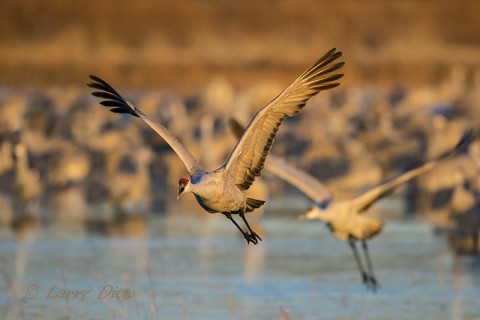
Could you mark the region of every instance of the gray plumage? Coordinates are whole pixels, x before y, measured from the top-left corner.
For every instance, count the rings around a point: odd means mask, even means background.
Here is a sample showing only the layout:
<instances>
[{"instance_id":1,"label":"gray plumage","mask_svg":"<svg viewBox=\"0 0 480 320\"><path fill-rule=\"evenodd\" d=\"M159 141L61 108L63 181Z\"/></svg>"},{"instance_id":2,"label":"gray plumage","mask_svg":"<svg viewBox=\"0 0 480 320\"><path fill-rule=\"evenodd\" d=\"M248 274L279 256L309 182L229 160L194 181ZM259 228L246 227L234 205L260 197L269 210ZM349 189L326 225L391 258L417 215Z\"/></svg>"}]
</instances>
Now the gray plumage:
<instances>
[{"instance_id":1,"label":"gray plumage","mask_svg":"<svg viewBox=\"0 0 480 320\"><path fill-rule=\"evenodd\" d=\"M240 230L248 241L257 244L259 238L250 228L243 214L263 205L264 201L249 198L242 192L249 188L254 181L262 172L264 164L278 130L285 118L294 116L304 107L308 99L321 91L339 86L338 81L344 74L334 73L343 66L343 62L335 62L342 54L333 48L309 68L277 97L259 111L250 122L225 164L216 170L207 172L202 168L191 154L172 133L162 125L152 120L137 107L123 97L105 81L95 76L89 76L94 82L87 85L99 91L92 92L94 96L105 99L100 102L103 106L110 107L112 112L119 113L126 113L139 117L165 140L177 154L184 164L190 175L190 179L181 178L179 182L179 195L185 192L192 192L201 206L208 212L220 212L226 215ZM239 214L249 229L250 234L244 232L231 217L231 214Z\"/></svg>"},{"instance_id":2,"label":"gray plumage","mask_svg":"<svg viewBox=\"0 0 480 320\"><path fill-rule=\"evenodd\" d=\"M377 287L377 282L373 275L373 271L368 253L368 247L366 241L378 235L383 229L383 221L362 215L370 206L383 197L391 193L397 187L433 169L441 161L447 158L468 145L478 137L472 130L466 130L457 144L436 157L417 167L385 181L367 191L353 199L335 199L324 185L316 178L273 155L269 156L266 163L266 169L292 185L301 191L315 203L302 217L309 220L316 219L326 222L333 235L339 239L348 242L352 249L359 269L362 274L362 278L367 287L375 291ZM355 245L355 241L361 241L368 267L368 274L364 269L360 261ZM243 127L234 119L230 119L230 127L237 136L241 133Z\"/></svg>"}]
</instances>

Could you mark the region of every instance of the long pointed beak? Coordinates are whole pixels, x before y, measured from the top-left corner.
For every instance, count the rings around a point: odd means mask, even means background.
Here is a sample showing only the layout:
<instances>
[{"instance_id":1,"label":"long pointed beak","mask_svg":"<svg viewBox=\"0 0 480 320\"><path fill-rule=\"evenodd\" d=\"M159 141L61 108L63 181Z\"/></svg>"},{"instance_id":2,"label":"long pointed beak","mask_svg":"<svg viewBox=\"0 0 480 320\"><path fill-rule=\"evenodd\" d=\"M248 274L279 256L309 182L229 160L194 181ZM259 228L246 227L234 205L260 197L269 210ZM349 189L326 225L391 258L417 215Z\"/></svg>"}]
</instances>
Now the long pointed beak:
<instances>
[{"instance_id":1,"label":"long pointed beak","mask_svg":"<svg viewBox=\"0 0 480 320\"><path fill-rule=\"evenodd\" d=\"M309 207L306 212L303 213L298 216L298 219L301 221L309 220L308 218L308 214L312 209L312 207Z\"/></svg>"},{"instance_id":2,"label":"long pointed beak","mask_svg":"<svg viewBox=\"0 0 480 320\"><path fill-rule=\"evenodd\" d=\"M181 195L183 191L182 189L185 187L179 186L177 189L177 194L178 194L176 198L178 200Z\"/></svg>"}]
</instances>

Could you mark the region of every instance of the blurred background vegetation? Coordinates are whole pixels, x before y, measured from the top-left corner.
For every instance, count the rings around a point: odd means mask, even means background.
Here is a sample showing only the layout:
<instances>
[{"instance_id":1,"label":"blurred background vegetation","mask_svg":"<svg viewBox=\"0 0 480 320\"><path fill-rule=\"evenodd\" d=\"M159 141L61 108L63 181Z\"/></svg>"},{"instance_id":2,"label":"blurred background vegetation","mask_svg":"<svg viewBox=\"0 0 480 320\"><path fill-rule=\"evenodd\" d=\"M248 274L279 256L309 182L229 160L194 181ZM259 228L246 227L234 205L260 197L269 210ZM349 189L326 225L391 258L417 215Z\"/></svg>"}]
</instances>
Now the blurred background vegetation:
<instances>
[{"instance_id":1,"label":"blurred background vegetation","mask_svg":"<svg viewBox=\"0 0 480 320\"><path fill-rule=\"evenodd\" d=\"M367 213L387 221L387 227L374 243L372 254L382 287L379 298L366 298L348 249L319 224L295 221L312 204L299 192L266 172L253 185L254 198L268 200L262 208L248 215L250 222L266 241L251 247L222 215L207 215L190 194L175 202L178 179L188 175L182 163L161 138L137 118L107 112L86 86L89 74L99 75L176 135L208 171L222 164L237 141L227 126L232 115L245 124L259 108L272 99L324 53L334 47L343 52L344 68L340 87L322 93L310 100L304 110L281 127L271 152L319 178L337 196L353 196L393 176L419 165L453 146L467 128L480 126L480 1L422 0L319 1L297 0L245 1L207 0L0 0L0 281L0 318L59 318L61 305L24 296L28 284L61 284L72 289L88 288L87 283L122 283L137 290L140 303L128 307L155 320L157 303L163 318L184 318L206 311L205 319L234 318L309 319L324 315L328 318L429 318L479 319L478 261L459 268L450 253L480 255L480 141L473 142L469 148L375 204ZM67 302L62 319L89 313L95 318L132 319L131 313L115 316L117 304L73 303ZM214 294L205 290L207 280L216 286ZM282 316L264 315L275 311L280 304ZM244 317L231 308L247 310ZM95 232L103 237L83 237ZM445 239L453 250L444 250ZM228 312L219 318L222 306ZM126 236L140 241L123 241Z\"/></svg>"},{"instance_id":2,"label":"blurred background vegetation","mask_svg":"<svg viewBox=\"0 0 480 320\"><path fill-rule=\"evenodd\" d=\"M472 73L478 68L480 52L480 24L478 18L480 3L474 0L455 2L444 0L413 0L391 1L374 0L367 3L350 0L328 1L291 0L271 1L194 1L111 0L97 1L29 0L25 1L3 0L0 4L0 85L83 85L87 74L96 73L129 87L172 88L179 90L198 89L215 74L221 74L235 85L249 85L252 80L271 78L288 82L326 50L334 46L344 51L347 64L344 84L387 83L436 83L446 78L452 65L463 64Z\"/></svg>"},{"instance_id":3,"label":"blurred background vegetation","mask_svg":"<svg viewBox=\"0 0 480 320\"><path fill-rule=\"evenodd\" d=\"M370 1L366 3L351 0L329 1L287 0L279 1L125 1L2 0L0 4L0 163L0 206L4 207L1 221L5 224L25 216L41 216L85 222L147 212L201 211L191 196L174 203L177 180L186 174L182 165L164 142L148 128L128 117L114 115L101 108L85 86L89 73L101 76L177 135L209 170L221 165L236 142L226 125L233 115L245 124L255 111L269 101L327 50L335 47L344 52L345 74L340 87L316 96L301 114L283 125L272 151L317 176L338 194L353 194L435 156L455 143L467 127L477 127L480 80L480 1ZM467 210L454 207L457 192L468 192L468 209L477 205L479 182L475 157L472 153L410 184L400 193L405 213L419 212L438 226L452 225L454 212ZM256 184L261 199L270 198L268 209L293 209L277 194L299 195L294 189L266 174L265 179ZM289 214L296 215L309 203L305 200Z\"/></svg>"}]
</instances>

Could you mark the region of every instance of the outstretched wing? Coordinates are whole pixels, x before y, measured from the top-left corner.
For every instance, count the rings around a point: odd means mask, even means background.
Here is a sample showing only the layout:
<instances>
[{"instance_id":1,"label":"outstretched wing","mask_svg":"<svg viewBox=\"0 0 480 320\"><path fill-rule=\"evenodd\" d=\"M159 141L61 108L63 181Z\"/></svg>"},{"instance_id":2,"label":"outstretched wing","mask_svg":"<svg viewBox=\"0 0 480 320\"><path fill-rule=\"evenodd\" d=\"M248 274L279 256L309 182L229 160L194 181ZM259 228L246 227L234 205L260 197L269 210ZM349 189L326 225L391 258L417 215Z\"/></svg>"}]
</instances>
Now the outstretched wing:
<instances>
[{"instance_id":1,"label":"outstretched wing","mask_svg":"<svg viewBox=\"0 0 480 320\"><path fill-rule=\"evenodd\" d=\"M308 69L278 96L256 114L248 125L224 166L227 179L237 185L239 189L244 190L248 189L255 179L255 177L259 176L264 168L265 160L270 150L277 132L280 126L286 117L291 117L298 113L305 105L309 98L315 95L320 91L330 89L340 85L336 81L341 78L344 74L331 74L343 66L344 62L332 63L336 60L343 54L333 49L327 53Z\"/></svg>"},{"instance_id":2,"label":"outstretched wing","mask_svg":"<svg viewBox=\"0 0 480 320\"><path fill-rule=\"evenodd\" d=\"M270 154L266 160L266 164L265 166L266 170L274 174L283 180L289 183L302 192L316 203L319 205L330 199L331 195L327 188L318 180L306 172L299 169L289 164L282 159ZM240 138L244 130L244 128L236 119L232 118L229 121L230 128L237 137Z\"/></svg>"},{"instance_id":3,"label":"outstretched wing","mask_svg":"<svg viewBox=\"0 0 480 320\"><path fill-rule=\"evenodd\" d=\"M270 154L266 161L266 169L270 172L289 183L305 194L305 195L311 199L318 205L320 205L331 199L331 195L327 188L318 180L304 171L301 170L289 164L282 159Z\"/></svg>"},{"instance_id":4,"label":"outstretched wing","mask_svg":"<svg viewBox=\"0 0 480 320\"><path fill-rule=\"evenodd\" d=\"M176 153L182 161L187 169L190 175L203 171L202 167L198 163L192 155L172 133L162 125L152 120L137 107L123 97L105 81L98 77L90 75L90 79L94 82L86 84L90 87L100 91L95 91L91 94L96 97L105 99L99 103L106 107L111 107L110 111L117 113L127 113L134 116L139 117L165 140Z\"/></svg>"},{"instance_id":5,"label":"outstretched wing","mask_svg":"<svg viewBox=\"0 0 480 320\"><path fill-rule=\"evenodd\" d=\"M358 212L363 212L369 208L376 201L392 192L396 187L413 179L424 173L425 173L431 170L442 160L456 153L460 149L468 145L477 138L477 135L470 129L464 132L462 137L456 145L448 150L422 165L386 181L363 194L355 199L353 204L357 211Z\"/></svg>"}]
</instances>

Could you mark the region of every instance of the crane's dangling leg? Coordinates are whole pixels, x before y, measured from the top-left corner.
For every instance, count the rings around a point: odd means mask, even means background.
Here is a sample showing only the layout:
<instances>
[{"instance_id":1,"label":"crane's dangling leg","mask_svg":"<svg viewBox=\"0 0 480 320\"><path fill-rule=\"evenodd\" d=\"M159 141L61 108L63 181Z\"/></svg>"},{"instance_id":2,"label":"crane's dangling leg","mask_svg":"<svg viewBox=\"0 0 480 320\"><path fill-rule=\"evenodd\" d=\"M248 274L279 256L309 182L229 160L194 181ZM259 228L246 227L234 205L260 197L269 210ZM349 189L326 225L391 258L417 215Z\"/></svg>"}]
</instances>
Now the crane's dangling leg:
<instances>
[{"instance_id":1,"label":"crane's dangling leg","mask_svg":"<svg viewBox=\"0 0 480 320\"><path fill-rule=\"evenodd\" d=\"M348 240L348 242L352 250L357 266L358 269L362 277L362 281L369 290L370 288L370 284L369 277L362 265L357 249L355 243L356 240L350 237Z\"/></svg>"},{"instance_id":2,"label":"crane's dangling leg","mask_svg":"<svg viewBox=\"0 0 480 320\"><path fill-rule=\"evenodd\" d=\"M256 238L249 234L243 231L243 230L237 223L233 218L229 212L223 212L224 215L235 224L236 227L238 228L245 238L247 242L248 243L252 242L255 246L256 245L258 244L258 240Z\"/></svg>"},{"instance_id":3,"label":"crane's dangling leg","mask_svg":"<svg viewBox=\"0 0 480 320\"><path fill-rule=\"evenodd\" d=\"M250 232L250 234L253 238L257 240L258 243L258 240L262 241L261 237L253 231L249 225L249 224L246 219L243 212L238 213L243 220L245 224Z\"/></svg>"},{"instance_id":4,"label":"crane's dangling leg","mask_svg":"<svg viewBox=\"0 0 480 320\"><path fill-rule=\"evenodd\" d=\"M371 285L372 292L376 292L377 288L378 288L379 284L376 279L373 272L373 269L368 249L368 246L366 240L362 240L362 244L365 258L367 265L367 271L369 275L369 281Z\"/></svg>"}]
</instances>

